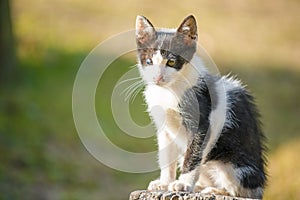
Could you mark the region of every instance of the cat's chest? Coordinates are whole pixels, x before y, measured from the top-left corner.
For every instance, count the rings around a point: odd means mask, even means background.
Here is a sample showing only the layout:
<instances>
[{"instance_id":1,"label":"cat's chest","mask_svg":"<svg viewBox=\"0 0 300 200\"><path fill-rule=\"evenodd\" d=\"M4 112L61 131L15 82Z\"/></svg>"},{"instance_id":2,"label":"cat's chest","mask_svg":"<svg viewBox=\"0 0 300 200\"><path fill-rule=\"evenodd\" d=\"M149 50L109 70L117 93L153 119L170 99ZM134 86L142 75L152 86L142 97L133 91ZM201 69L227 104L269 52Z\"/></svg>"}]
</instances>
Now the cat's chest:
<instances>
[{"instance_id":1,"label":"cat's chest","mask_svg":"<svg viewBox=\"0 0 300 200\"><path fill-rule=\"evenodd\" d=\"M144 92L145 99L148 106L148 111L149 111L155 107L159 107L164 110L171 109L177 110L178 105L179 101L179 97L174 93L172 91L162 87L155 85L150 85L148 86L147 86Z\"/></svg>"},{"instance_id":2,"label":"cat's chest","mask_svg":"<svg viewBox=\"0 0 300 200\"><path fill-rule=\"evenodd\" d=\"M158 130L166 125L164 122L171 116L166 115L168 110L172 110L177 113L178 113L178 102L179 98L176 95L176 94L165 88L155 85L150 85L148 86L147 86L144 92L145 99L148 107L148 111L152 118L157 128Z\"/></svg>"}]
</instances>

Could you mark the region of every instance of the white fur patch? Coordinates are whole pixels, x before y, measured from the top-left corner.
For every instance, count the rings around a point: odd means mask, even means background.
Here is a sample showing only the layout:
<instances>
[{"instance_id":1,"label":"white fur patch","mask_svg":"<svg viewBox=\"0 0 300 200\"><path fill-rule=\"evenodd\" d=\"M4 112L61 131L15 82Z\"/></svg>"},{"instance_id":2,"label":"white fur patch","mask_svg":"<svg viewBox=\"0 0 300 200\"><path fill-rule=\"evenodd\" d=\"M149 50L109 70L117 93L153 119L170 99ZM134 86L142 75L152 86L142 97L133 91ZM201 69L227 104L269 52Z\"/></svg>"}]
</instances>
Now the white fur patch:
<instances>
[{"instance_id":1,"label":"white fur patch","mask_svg":"<svg viewBox=\"0 0 300 200\"><path fill-rule=\"evenodd\" d=\"M158 32L171 33L175 33L177 29L173 28L169 29L171 28L160 28L156 30L160 31Z\"/></svg>"},{"instance_id":2,"label":"white fur patch","mask_svg":"<svg viewBox=\"0 0 300 200\"><path fill-rule=\"evenodd\" d=\"M172 127L170 127L166 126L165 129L169 134L172 140L177 145L179 152L181 155L181 157L185 156L183 155L186 151L187 149L188 137L188 133L187 133L185 128L182 126L177 130L172 130Z\"/></svg>"},{"instance_id":3,"label":"white fur patch","mask_svg":"<svg viewBox=\"0 0 300 200\"><path fill-rule=\"evenodd\" d=\"M238 120L240 119L237 119L235 114L232 108L233 102L238 100L235 96L233 100L232 98L234 97L227 96L226 98L227 104L227 114L226 118L225 127L230 127L228 128L234 127L238 127ZM228 75L222 77L223 82L227 93L233 90L240 89L244 89L245 86L241 83L242 82L234 77L233 77L228 74Z\"/></svg>"},{"instance_id":4,"label":"white fur patch","mask_svg":"<svg viewBox=\"0 0 300 200\"><path fill-rule=\"evenodd\" d=\"M148 107L148 111L150 114L159 132L159 129L163 128L166 116L165 115L166 110L169 109L177 110L178 100L174 94L169 90L154 84L150 84L152 85L147 85L144 94Z\"/></svg>"},{"instance_id":5,"label":"white fur patch","mask_svg":"<svg viewBox=\"0 0 300 200\"><path fill-rule=\"evenodd\" d=\"M160 177L160 181L164 183L169 183L175 180L176 178L177 161L178 157L178 153L176 145L170 138L167 132L163 131L162 131L158 133L157 138L158 136L159 154L159 164L161 171Z\"/></svg>"},{"instance_id":6,"label":"white fur patch","mask_svg":"<svg viewBox=\"0 0 300 200\"><path fill-rule=\"evenodd\" d=\"M237 191L239 190L240 185L238 180L235 175L235 172L231 164L226 164L219 161L210 161L201 167L201 173L203 173L210 181L206 183L201 180L198 181L202 182L202 187L214 187L220 189L224 189L229 193L232 195L237 195Z\"/></svg>"},{"instance_id":7,"label":"white fur patch","mask_svg":"<svg viewBox=\"0 0 300 200\"><path fill-rule=\"evenodd\" d=\"M189 31L191 29L188 27L183 27L183 29L182 27L183 31Z\"/></svg>"},{"instance_id":8,"label":"white fur patch","mask_svg":"<svg viewBox=\"0 0 300 200\"><path fill-rule=\"evenodd\" d=\"M161 65L161 64L163 60L163 58L159 50L157 51L153 54L152 61L153 61L153 65Z\"/></svg>"},{"instance_id":9,"label":"white fur patch","mask_svg":"<svg viewBox=\"0 0 300 200\"><path fill-rule=\"evenodd\" d=\"M160 106L165 110L170 108L176 110L177 110L178 101L179 99L175 96L177 95L173 93L169 90L163 87L161 87L157 85L151 84L152 85L147 85L145 90L144 93L146 101L148 106L148 110L155 106Z\"/></svg>"},{"instance_id":10,"label":"white fur patch","mask_svg":"<svg viewBox=\"0 0 300 200\"><path fill-rule=\"evenodd\" d=\"M196 185L202 188L211 188L224 189L232 196L239 196L253 198L261 198L264 190L260 187L253 189L245 188L239 183L243 173L248 172L253 170L246 167L235 169L231 164L218 161L210 161L205 164L201 166L200 170L201 174L200 173L199 179Z\"/></svg>"},{"instance_id":11,"label":"white fur patch","mask_svg":"<svg viewBox=\"0 0 300 200\"><path fill-rule=\"evenodd\" d=\"M209 117L210 123L210 135L206 145L206 147L203 151L203 153L202 162L206 161L207 156L215 145L220 135L225 123L226 119L227 103L226 92L224 84L222 79L219 79L217 83L215 84L217 95L217 103L216 107L211 113Z\"/></svg>"},{"instance_id":12,"label":"white fur patch","mask_svg":"<svg viewBox=\"0 0 300 200\"><path fill-rule=\"evenodd\" d=\"M180 175L179 179L169 184L168 190L173 191L186 191L190 192L193 191L195 183L197 180L199 176L199 167L197 167L197 168L187 173L183 174Z\"/></svg>"},{"instance_id":13,"label":"white fur patch","mask_svg":"<svg viewBox=\"0 0 300 200\"><path fill-rule=\"evenodd\" d=\"M143 67L139 63L138 68L140 73L142 77L146 84L156 84L156 83L160 76L164 78L165 74L165 72L164 74L165 69L163 61L164 60L159 50L153 54L152 58L152 65L147 65Z\"/></svg>"},{"instance_id":14,"label":"white fur patch","mask_svg":"<svg viewBox=\"0 0 300 200\"><path fill-rule=\"evenodd\" d=\"M193 189L194 186L196 181L198 180L200 171L199 172L199 167L196 167L195 169L187 173L181 174L179 178L179 181L181 181L192 186Z\"/></svg>"},{"instance_id":15,"label":"white fur patch","mask_svg":"<svg viewBox=\"0 0 300 200\"><path fill-rule=\"evenodd\" d=\"M241 82L241 81L232 76L231 77L229 73L228 75L222 77L224 85L225 85L226 91L229 91L240 88L244 88L245 87Z\"/></svg>"},{"instance_id":16,"label":"white fur patch","mask_svg":"<svg viewBox=\"0 0 300 200\"><path fill-rule=\"evenodd\" d=\"M208 70L207 70L203 61L197 54L194 54L194 55L189 63L193 68L197 71L196 74L198 77L198 79L201 74L203 76L208 73Z\"/></svg>"}]
</instances>

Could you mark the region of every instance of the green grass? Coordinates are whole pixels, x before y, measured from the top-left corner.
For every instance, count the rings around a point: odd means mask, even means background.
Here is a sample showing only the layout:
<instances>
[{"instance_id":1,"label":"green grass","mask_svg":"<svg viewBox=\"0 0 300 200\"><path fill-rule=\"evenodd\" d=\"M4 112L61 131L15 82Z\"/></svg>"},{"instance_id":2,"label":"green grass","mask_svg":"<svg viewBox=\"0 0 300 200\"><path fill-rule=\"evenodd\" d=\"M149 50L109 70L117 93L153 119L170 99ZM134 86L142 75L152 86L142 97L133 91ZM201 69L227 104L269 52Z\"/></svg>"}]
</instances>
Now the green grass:
<instances>
[{"instance_id":1,"label":"green grass","mask_svg":"<svg viewBox=\"0 0 300 200\"><path fill-rule=\"evenodd\" d=\"M270 179L265 199L296 199L299 195L299 162L297 158L300 143L299 138L300 97L299 42L298 37L300 33L298 15L299 1L262 1L228 3L228 1L210 2L199 2L195 0L170 7L171 1L141 3L135 0L129 2L103 1L96 2L90 1L37 1L29 0L25 4L13 1L13 18L19 61L19 79L14 86L0 89L0 199L127 199L129 192L136 189L146 188L148 182L158 176L157 172L142 174L132 174L119 172L103 165L90 155L81 142L75 128L72 113L72 90L75 77L81 63L94 45L115 33L133 28L135 17L139 13L148 16L157 26L176 26L185 15L193 12L198 20L200 41L216 61L222 74L232 72L245 82L256 98L260 110L270 149L269 156L269 168ZM110 98L113 87L117 81L134 63L134 59L124 56L112 63L99 83L96 95L96 103L97 117L111 141L121 148L136 152L145 152L156 149L154 138L144 140L130 137L123 133L113 120L110 108ZM140 94L130 106L131 114L136 123L143 125L148 123L149 119L144 112L145 106ZM157 11L157 3L165 10L163 14Z\"/></svg>"}]
</instances>

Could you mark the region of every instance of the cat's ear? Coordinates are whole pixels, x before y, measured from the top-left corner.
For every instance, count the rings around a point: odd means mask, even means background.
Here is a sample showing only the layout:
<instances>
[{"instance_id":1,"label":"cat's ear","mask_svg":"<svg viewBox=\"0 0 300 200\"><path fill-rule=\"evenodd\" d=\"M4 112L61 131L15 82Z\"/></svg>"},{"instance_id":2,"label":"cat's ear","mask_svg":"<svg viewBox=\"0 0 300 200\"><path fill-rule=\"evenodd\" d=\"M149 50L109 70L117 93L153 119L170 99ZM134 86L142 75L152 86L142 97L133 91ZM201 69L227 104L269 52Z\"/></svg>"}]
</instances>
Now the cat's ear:
<instances>
[{"instance_id":1,"label":"cat's ear","mask_svg":"<svg viewBox=\"0 0 300 200\"><path fill-rule=\"evenodd\" d=\"M184 39L185 43L190 44L197 40L198 35L197 32L197 24L195 19L193 15L189 15L189 16L185 18L177 30L177 33L184 36Z\"/></svg>"},{"instance_id":2,"label":"cat's ear","mask_svg":"<svg viewBox=\"0 0 300 200\"><path fill-rule=\"evenodd\" d=\"M154 27L151 23L146 17L142 16L137 16L136 21L136 39L139 45L140 44L146 44L150 42L151 41L156 38L156 32Z\"/></svg>"}]
</instances>

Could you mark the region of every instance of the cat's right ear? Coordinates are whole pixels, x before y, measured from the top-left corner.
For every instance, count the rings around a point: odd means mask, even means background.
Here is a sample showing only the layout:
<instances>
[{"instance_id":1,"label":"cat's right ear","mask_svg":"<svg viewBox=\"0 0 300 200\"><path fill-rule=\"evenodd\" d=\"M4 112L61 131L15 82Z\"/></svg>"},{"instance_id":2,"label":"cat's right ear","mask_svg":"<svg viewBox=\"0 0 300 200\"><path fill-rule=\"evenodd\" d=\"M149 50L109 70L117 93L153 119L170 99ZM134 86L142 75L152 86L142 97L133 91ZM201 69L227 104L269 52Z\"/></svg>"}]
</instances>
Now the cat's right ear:
<instances>
[{"instance_id":1,"label":"cat's right ear","mask_svg":"<svg viewBox=\"0 0 300 200\"><path fill-rule=\"evenodd\" d=\"M197 41L197 24L194 16L193 15L189 15L189 16L185 18L177 30L177 33L179 33L179 35L183 36L184 42L185 44L190 45Z\"/></svg>"},{"instance_id":2,"label":"cat's right ear","mask_svg":"<svg viewBox=\"0 0 300 200\"><path fill-rule=\"evenodd\" d=\"M137 16L136 21L136 40L139 45L143 45L148 44L156 38L156 32L154 27L151 23L146 17L142 16Z\"/></svg>"}]
</instances>

